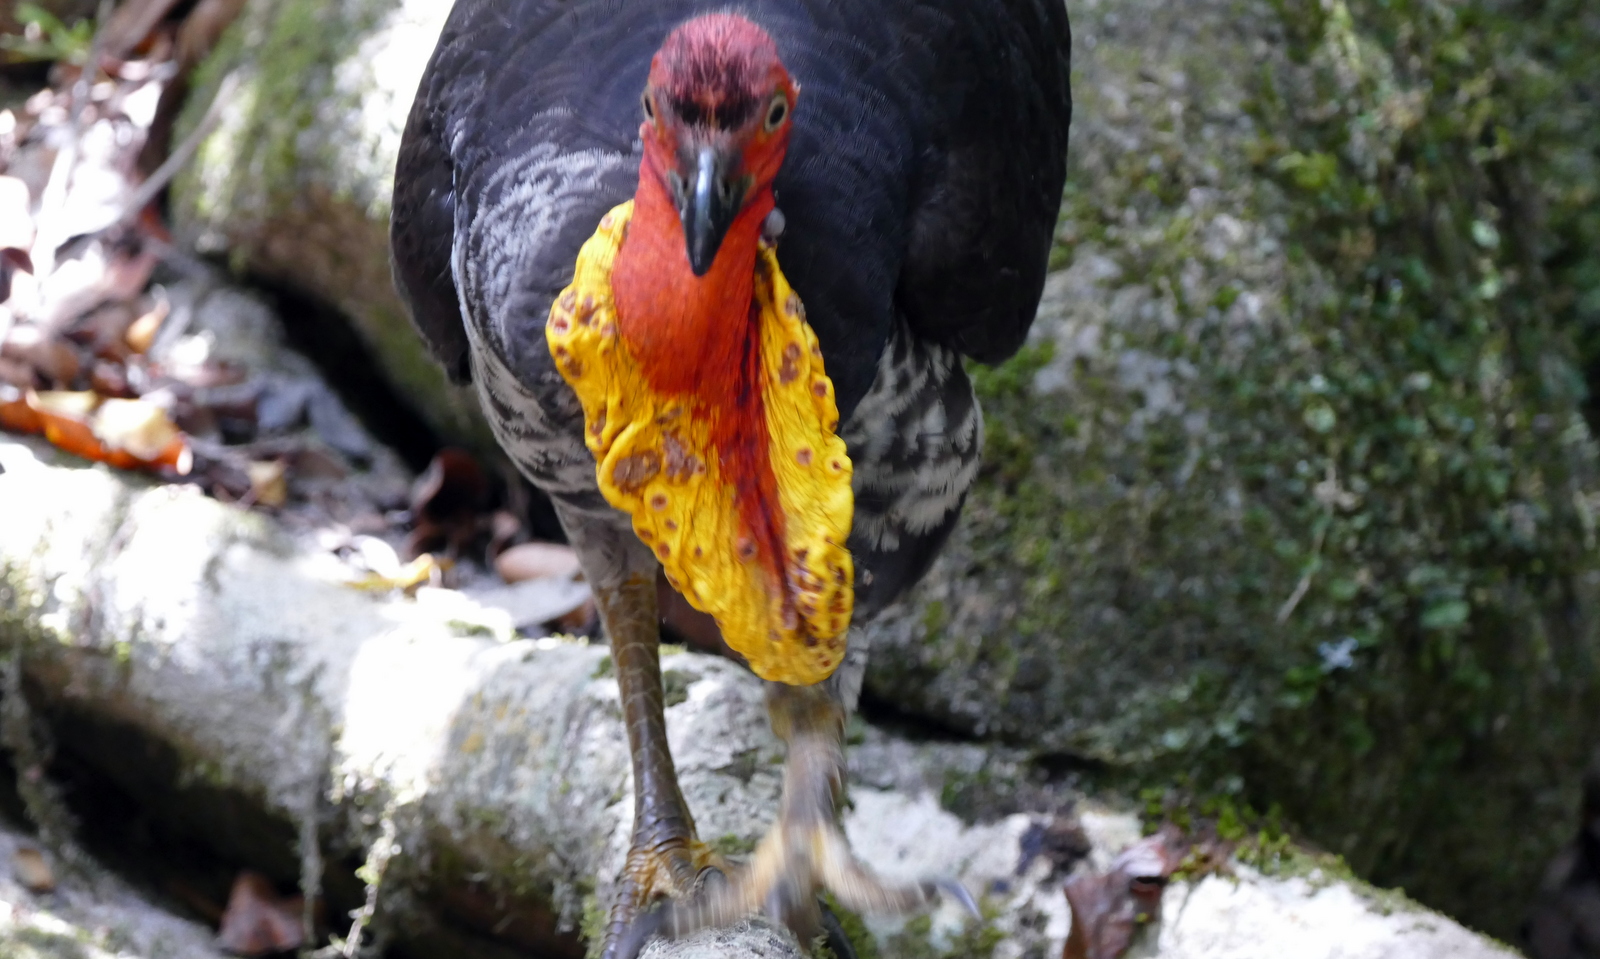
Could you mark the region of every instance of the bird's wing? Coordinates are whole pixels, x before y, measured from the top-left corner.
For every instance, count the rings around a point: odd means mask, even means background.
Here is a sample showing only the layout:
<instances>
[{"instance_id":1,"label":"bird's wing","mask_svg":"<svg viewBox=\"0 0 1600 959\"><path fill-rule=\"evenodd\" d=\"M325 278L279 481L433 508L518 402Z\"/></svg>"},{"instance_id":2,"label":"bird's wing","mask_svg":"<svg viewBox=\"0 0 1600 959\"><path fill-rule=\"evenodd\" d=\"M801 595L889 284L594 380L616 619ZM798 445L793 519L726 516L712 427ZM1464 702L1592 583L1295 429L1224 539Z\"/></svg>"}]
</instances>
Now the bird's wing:
<instances>
[{"instance_id":1,"label":"bird's wing","mask_svg":"<svg viewBox=\"0 0 1600 959\"><path fill-rule=\"evenodd\" d=\"M954 6L955 38L941 53L937 79L924 98L924 141L913 188L907 249L896 292L897 305L915 332L983 362L999 362L1014 353L1024 341L1042 290L1065 177L1067 130L1071 118L1069 28L1062 0L963 0Z\"/></svg>"},{"instance_id":2,"label":"bird's wing","mask_svg":"<svg viewBox=\"0 0 1600 959\"><path fill-rule=\"evenodd\" d=\"M441 144L438 128L438 105L425 80L413 104L397 159L391 221L391 264L394 282L429 350L455 383L465 383L470 377L467 334L464 328L451 266L456 200L450 159Z\"/></svg>"},{"instance_id":3,"label":"bird's wing","mask_svg":"<svg viewBox=\"0 0 1600 959\"><path fill-rule=\"evenodd\" d=\"M549 362L540 356L544 315L556 291L569 282L578 250L605 210L628 196L637 164L638 99L653 47L670 27L674 10L693 6L683 0L649 3L631 0L457 0L429 62L409 116L396 167L391 234L394 279L433 355L460 381L470 376L468 322L480 347L499 353L521 379L537 379Z\"/></svg>"}]
</instances>

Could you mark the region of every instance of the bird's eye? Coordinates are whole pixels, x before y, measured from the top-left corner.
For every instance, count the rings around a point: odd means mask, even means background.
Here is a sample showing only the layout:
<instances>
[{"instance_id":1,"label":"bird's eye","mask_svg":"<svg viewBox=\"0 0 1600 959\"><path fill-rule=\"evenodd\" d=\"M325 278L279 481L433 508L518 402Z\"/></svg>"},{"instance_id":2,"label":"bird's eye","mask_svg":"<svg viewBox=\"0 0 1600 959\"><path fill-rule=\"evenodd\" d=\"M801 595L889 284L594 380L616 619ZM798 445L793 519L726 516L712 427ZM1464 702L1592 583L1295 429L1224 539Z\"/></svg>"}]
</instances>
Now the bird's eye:
<instances>
[{"instance_id":1,"label":"bird's eye","mask_svg":"<svg viewBox=\"0 0 1600 959\"><path fill-rule=\"evenodd\" d=\"M782 94L778 94L772 100L765 119L765 129L769 133L777 129L787 117L789 109L787 98Z\"/></svg>"},{"instance_id":2,"label":"bird's eye","mask_svg":"<svg viewBox=\"0 0 1600 959\"><path fill-rule=\"evenodd\" d=\"M642 106L646 119L651 122L656 121L656 114L654 98L650 91L646 90L642 96Z\"/></svg>"}]
</instances>

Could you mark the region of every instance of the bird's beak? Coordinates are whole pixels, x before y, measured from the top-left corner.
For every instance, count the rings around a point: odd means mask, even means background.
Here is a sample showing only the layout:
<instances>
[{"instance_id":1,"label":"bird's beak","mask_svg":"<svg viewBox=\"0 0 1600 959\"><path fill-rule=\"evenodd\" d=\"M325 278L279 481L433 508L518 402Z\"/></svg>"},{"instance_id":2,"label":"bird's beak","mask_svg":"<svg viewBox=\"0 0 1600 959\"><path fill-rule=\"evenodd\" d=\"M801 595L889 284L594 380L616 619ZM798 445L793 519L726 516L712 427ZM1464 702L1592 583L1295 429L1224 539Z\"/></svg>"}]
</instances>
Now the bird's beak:
<instances>
[{"instance_id":1,"label":"bird's beak","mask_svg":"<svg viewBox=\"0 0 1600 959\"><path fill-rule=\"evenodd\" d=\"M711 267L723 240L745 199L746 178L729 176L731 165L727 154L708 145L700 145L691 158L692 168L682 180L687 188L678 193L678 204L691 268L696 276L704 276Z\"/></svg>"}]
</instances>

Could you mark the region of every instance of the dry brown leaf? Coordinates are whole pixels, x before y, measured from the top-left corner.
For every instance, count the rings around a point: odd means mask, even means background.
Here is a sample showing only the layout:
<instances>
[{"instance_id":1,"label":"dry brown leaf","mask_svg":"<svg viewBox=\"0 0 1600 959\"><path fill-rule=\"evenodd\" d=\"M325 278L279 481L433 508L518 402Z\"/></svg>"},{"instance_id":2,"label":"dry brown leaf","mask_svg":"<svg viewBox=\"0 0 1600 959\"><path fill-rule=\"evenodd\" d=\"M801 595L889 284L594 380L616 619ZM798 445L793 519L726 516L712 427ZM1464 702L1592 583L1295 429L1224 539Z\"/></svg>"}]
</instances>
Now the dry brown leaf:
<instances>
[{"instance_id":1,"label":"dry brown leaf","mask_svg":"<svg viewBox=\"0 0 1600 959\"><path fill-rule=\"evenodd\" d=\"M30 365L23 362L0 357L0 384L5 384L15 388L20 391L31 388L36 385L34 368Z\"/></svg>"},{"instance_id":2,"label":"dry brown leaf","mask_svg":"<svg viewBox=\"0 0 1600 959\"><path fill-rule=\"evenodd\" d=\"M160 408L143 400L104 399L92 392L28 391L22 402L25 409L19 409L16 401L0 403L0 425L17 432L42 432L52 444L72 454L124 469L166 467L184 476L192 469L193 455L184 437Z\"/></svg>"},{"instance_id":3,"label":"dry brown leaf","mask_svg":"<svg viewBox=\"0 0 1600 959\"><path fill-rule=\"evenodd\" d=\"M13 248L0 248L0 305L10 298L15 275L19 272L30 274L34 271L30 255L26 251Z\"/></svg>"},{"instance_id":4,"label":"dry brown leaf","mask_svg":"<svg viewBox=\"0 0 1600 959\"><path fill-rule=\"evenodd\" d=\"M103 55L118 60L123 59L142 43L175 5L178 0L128 0L119 6L101 29L99 39Z\"/></svg>"},{"instance_id":5,"label":"dry brown leaf","mask_svg":"<svg viewBox=\"0 0 1600 959\"><path fill-rule=\"evenodd\" d=\"M592 598L570 612L553 621L556 628L563 633L575 635L588 635L598 624L598 610Z\"/></svg>"},{"instance_id":6,"label":"dry brown leaf","mask_svg":"<svg viewBox=\"0 0 1600 959\"><path fill-rule=\"evenodd\" d=\"M34 387L34 368L19 360L10 360L0 357L0 383L15 387L20 391Z\"/></svg>"},{"instance_id":7,"label":"dry brown leaf","mask_svg":"<svg viewBox=\"0 0 1600 959\"><path fill-rule=\"evenodd\" d=\"M86 314L73 323L67 335L73 342L82 345L97 358L123 361L131 352L125 341L127 330L143 311L141 305L133 302L111 302L102 305Z\"/></svg>"},{"instance_id":8,"label":"dry brown leaf","mask_svg":"<svg viewBox=\"0 0 1600 959\"><path fill-rule=\"evenodd\" d=\"M288 493L286 460L274 460L261 462L251 462L246 469L251 485L249 496L254 502L273 507L280 507L287 501Z\"/></svg>"},{"instance_id":9,"label":"dry brown leaf","mask_svg":"<svg viewBox=\"0 0 1600 959\"><path fill-rule=\"evenodd\" d=\"M438 452L427 468L413 484L410 503L415 526L408 538L405 550L410 555L442 550L454 554L462 552L483 531L487 517L483 515L489 495L489 479L475 458L464 450L447 448Z\"/></svg>"},{"instance_id":10,"label":"dry brown leaf","mask_svg":"<svg viewBox=\"0 0 1600 959\"><path fill-rule=\"evenodd\" d=\"M30 392L28 396L28 404L42 415L51 415L84 419L91 415L99 405L100 397L92 391L57 391Z\"/></svg>"},{"instance_id":11,"label":"dry brown leaf","mask_svg":"<svg viewBox=\"0 0 1600 959\"><path fill-rule=\"evenodd\" d=\"M56 882L53 871L48 861L39 849L28 846L20 846L13 853L13 873L17 881L31 892L38 893L46 893L55 890Z\"/></svg>"},{"instance_id":12,"label":"dry brown leaf","mask_svg":"<svg viewBox=\"0 0 1600 959\"><path fill-rule=\"evenodd\" d=\"M78 351L67 338L30 325L18 325L8 331L4 341L0 346L0 357L29 365L46 381L58 388L69 388L82 366Z\"/></svg>"},{"instance_id":13,"label":"dry brown leaf","mask_svg":"<svg viewBox=\"0 0 1600 959\"><path fill-rule=\"evenodd\" d=\"M264 875L245 870L236 877L218 934L218 943L223 949L240 956L260 956L293 950L302 944L304 937L301 920L304 899L299 896L281 897Z\"/></svg>"},{"instance_id":14,"label":"dry brown leaf","mask_svg":"<svg viewBox=\"0 0 1600 959\"><path fill-rule=\"evenodd\" d=\"M143 399L104 399L97 409L91 423L94 435L109 447L124 450L138 459L150 462L155 462L172 443L181 441L181 433L161 408Z\"/></svg>"},{"instance_id":15,"label":"dry brown leaf","mask_svg":"<svg viewBox=\"0 0 1600 959\"><path fill-rule=\"evenodd\" d=\"M87 413L77 410L79 398L87 397L98 403L99 397L92 393L78 394L57 392L37 393L29 391L28 404L38 413L44 435L51 443L68 452L91 460L108 461L112 454L97 438L87 420Z\"/></svg>"},{"instance_id":16,"label":"dry brown leaf","mask_svg":"<svg viewBox=\"0 0 1600 959\"><path fill-rule=\"evenodd\" d=\"M0 428L11 432L29 434L43 432L43 422L37 413L27 402L23 395L19 392L17 396L10 398L0 395Z\"/></svg>"},{"instance_id":17,"label":"dry brown leaf","mask_svg":"<svg viewBox=\"0 0 1600 959\"><path fill-rule=\"evenodd\" d=\"M131 395L125 366L117 362L106 360L96 360L90 372L90 385L96 392L109 397L125 397Z\"/></svg>"},{"instance_id":18,"label":"dry brown leaf","mask_svg":"<svg viewBox=\"0 0 1600 959\"><path fill-rule=\"evenodd\" d=\"M134 352L143 354L148 352L161 328L170 312L170 303L162 297L157 299L153 307L135 320L128 328L125 337L125 342Z\"/></svg>"},{"instance_id":19,"label":"dry brown leaf","mask_svg":"<svg viewBox=\"0 0 1600 959\"><path fill-rule=\"evenodd\" d=\"M42 325L53 327L64 324L105 302L133 299L143 291L158 260L154 252L134 252L114 247L95 239L79 254L56 264L49 274L40 276L38 317Z\"/></svg>"},{"instance_id":20,"label":"dry brown leaf","mask_svg":"<svg viewBox=\"0 0 1600 959\"><path fill-rule=\"evenodd\" d=\"M495 559L495 569L508 584L536 578L551 577L569 578L580 572L581 568L575 553L569 546L547 543L527 543L507 548Z\"/></svg>"},{"instance_id":21,"label":"dry brown leaf","mask_svg":"<svg viewBox=\"0 0 1600 959\"><path fill-rule=\"evenodd\" d=\"M488 480L481 466L471 454L461 449L446 448L439 451L412 487L411 504L413 511L443 522L460 513L477 513L488 494Z\"/></svg>"},{"instance_id":22,"label":"dry brown leaf","mask_svg":"<svg viewBox=\"0 0 1600 959\"><path fill-rule=\"evenodd\" d=\"M305 479L340 480L349 475L349 471L337 455L321 447L308 445L297 449L293 452L293 471L296 478ZM387 529L387 523L380 523L377 529L382 530Z\"/></svg>"},{"instance_id":23,"label":"dry brown leaf","mask_svg":"<svg viewBox=\"0 0 1600 959\"><path fill-rule=\"evenodd\" d=\"M1104 874L1081 872L1063 886L1073 922L1062 955L1063 959L1119 959L1127 953L1141 929L1160 921L1162 895L1168 880L1184 859L1188 848L1177 828L1169 826L1121 851Z\"/></svg>"}]
</instances>

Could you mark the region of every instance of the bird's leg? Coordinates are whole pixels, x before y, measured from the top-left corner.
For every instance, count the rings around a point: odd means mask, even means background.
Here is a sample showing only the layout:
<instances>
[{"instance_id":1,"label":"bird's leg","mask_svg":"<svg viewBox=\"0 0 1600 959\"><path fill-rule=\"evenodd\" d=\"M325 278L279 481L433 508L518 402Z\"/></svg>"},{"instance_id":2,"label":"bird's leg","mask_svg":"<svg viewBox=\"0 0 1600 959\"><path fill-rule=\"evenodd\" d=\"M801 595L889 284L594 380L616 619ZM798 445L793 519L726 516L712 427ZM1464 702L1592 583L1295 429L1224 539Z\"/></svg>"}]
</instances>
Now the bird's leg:
<instances>
[{"instance_id":1,"label":"bird's leg","mask_svg":"<svg viewBox=\"0 0 1600 959\"><path fill-rule=\"evenodd\" d=\"M855 859L837 822L837 806L843 790L845 771L843 743L846 714L838 682L830 681L802 688L773 682L767 685L768 707L773 729L789 746L779 817L757 848L750 864L724 882L708 886L694 900L673 902L630 932L630 948L637 949L652 932L677 939L704 928L729 924L759 910L788 926L808 946L822 930L817 894L826 888L846 909L871 915L904 914L925 906L942 889L976 912L969 895L955 882L930 882L902 885L885 883Z\"/></svg>"},{"instance_id":2,"label":"bird's leg","mask_svg":"<svg viewBox=\"0 0 1600 959\"><path fill-rule=\"evenodd\" d=\"M703 871L718 864L715 855L696 838L693 820L682 796L667 741L663 707L654 561L647 553L626 542L620 546L629 559L626 573L593 583L596 602L610 640L631 759L635 798L633 834L623 873L609 911L603 953L604 959L618 959L617 942L635 918L660 896L687 897Z\"/></svg>"}]
</instances>

